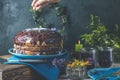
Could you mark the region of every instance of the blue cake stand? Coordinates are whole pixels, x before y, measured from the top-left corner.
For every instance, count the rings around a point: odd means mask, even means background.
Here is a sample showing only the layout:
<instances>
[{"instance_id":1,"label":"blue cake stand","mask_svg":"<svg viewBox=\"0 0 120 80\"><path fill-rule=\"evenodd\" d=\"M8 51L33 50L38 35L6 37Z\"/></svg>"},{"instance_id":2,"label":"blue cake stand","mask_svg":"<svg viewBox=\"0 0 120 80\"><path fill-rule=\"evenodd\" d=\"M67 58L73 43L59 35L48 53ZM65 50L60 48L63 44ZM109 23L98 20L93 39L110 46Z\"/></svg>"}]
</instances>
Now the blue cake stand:
<instances>
[{"instance_id":1,"label":"blue cake stand","mask_svg":"<svg viewBox=\"0 0 120 80\"><path fill-rule=\"evenodd\" d=\"M58 77L60 73L61 68L52 64L49 63L58 62L53 60L63 60L61 59L66 60L68 58L69 54L70 53L66 50L65 50L62 52L57 53L52 55L27 55L18 53L14 53L13 50L13 48L12 48L8 50L9 53L13 55L13 56L8 59L8 62L5 63L10 64L24 64L29 66L39 73L39 74L43 76L48 80L58 80ZM49 62L45 63L44 62L42 63L33 63L36 59L37 61L40 60L44 60L42 61L46 60ZM23 62L27 60L28 61L34 61L32 63L30 62Z\"/></svg>"},{"instance_id":2,"label":"blue cake stand","mask_svg":"<svg viewBox=\"0 0 120 80\"><path fill-rule=\"evenodd\" d=\"M63 57L68 54L68 51L66 50L62 51L64 52L55 53L57 54L47 55L28 55L24 54L16 53L13 52L13 48L12 48L8 50L9 53L13 55L21 58L30 59L45 59L54 58L58 58Z\"/></svg>"}]
</instances>

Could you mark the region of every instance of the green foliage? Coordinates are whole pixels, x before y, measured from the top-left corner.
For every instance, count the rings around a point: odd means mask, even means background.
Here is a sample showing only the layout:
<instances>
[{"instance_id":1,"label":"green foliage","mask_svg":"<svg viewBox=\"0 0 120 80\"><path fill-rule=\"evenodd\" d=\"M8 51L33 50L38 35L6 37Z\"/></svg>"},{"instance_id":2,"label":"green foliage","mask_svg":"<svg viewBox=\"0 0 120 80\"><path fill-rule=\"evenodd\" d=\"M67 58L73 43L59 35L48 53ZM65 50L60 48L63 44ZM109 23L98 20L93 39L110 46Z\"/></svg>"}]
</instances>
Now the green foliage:
<instances>
[{"instance_id":1,"label":"green foliage","mask_svg":"<svg viewBox=\"0 0 120 80\"><path fill-rule=\"evenodd\" d=\"M86 34L81 35L81 39L86 43L84 45L88 47L112 47L116 49L118 49L119 48L120 50L120 39L119 35L120 37L119 30L120 30L117 24L115 27L116 27L113 32L113 30L109 31L111 30L107 29L105 25L100 22L100 18L97 16L95 16L91 14L90 18L91 17L90 21L91 19L89 26L87 28L89 29L89 33L84 33Z\"/></svg>"},{"instance_id":2,"label":"green foliage","mask_svg":"<svg viewBox=\"0 0 120 80\"><path fill-rule=\"evenodd\" d=\"M33 14L34 23L41 27L42 27L46 26L46 22L42 19L39 19L41 16L43 12L43 11L44 10L40 9L37 11L33 10L31 6L29 11Z\"/></svg>"},{"instance_id":3,"label":"green foliage","mask_svg":"<svg viewBox=\"0 0 120 80\"><path fill-rule=\"evenodd\" d=\"M57 26L51 23L46 22L44 15L45 16L44 14L43 16L44 12L43 9L37 10L39 11L34 11L32 8L32 6L29 11L33 14L33 18L36 25L41 28L41 27L44 28L50 28L59 27L59 30L61 31L59 31L61 35L65 35L65 26L68 25L68 16L67 12L66 7L63 6L58 3L54 3L49 5L47 6L49 6L48 9L53 10L55 10L56 13L55 14L58 18L59 16L59 18L61 22L59 22L59 24Z\"/></svg>"},{"instance_id":4,"label":"green foliage","mask_svg":"<svg viewBox=\"0 0 120 80\"><path fill-rule=\"evenodd\" d=\"M112 41L114 45L113 47L115 47L113 48L120 51L120 28L118 24L114 24L116 25L113 27L114 28L109 31L111 38L112 39L114 40Z\"/></svg>"}]
</instances>

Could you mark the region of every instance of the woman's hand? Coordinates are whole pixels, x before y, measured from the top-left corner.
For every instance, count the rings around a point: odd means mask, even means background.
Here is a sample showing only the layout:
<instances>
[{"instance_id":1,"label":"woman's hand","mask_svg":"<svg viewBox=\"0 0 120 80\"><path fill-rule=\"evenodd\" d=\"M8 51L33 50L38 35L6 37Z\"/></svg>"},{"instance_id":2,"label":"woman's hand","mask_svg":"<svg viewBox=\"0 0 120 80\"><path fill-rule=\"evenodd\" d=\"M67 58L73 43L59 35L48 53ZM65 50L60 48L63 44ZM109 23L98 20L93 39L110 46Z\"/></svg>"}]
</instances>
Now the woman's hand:
<instances>
[{"instance_id":1,"label":"woman's hand","mask_svg":"<svg viewBox=\"0 0 120 80\"><path fill-rule=\"evenodd\" d=\"M33 8L33 10L37 10L36 11L40 9L41 8L42 8L50 3L55 3L61 1L59 0L33 0L32 5L31 5Z\"/></svg>"}]
</instances>

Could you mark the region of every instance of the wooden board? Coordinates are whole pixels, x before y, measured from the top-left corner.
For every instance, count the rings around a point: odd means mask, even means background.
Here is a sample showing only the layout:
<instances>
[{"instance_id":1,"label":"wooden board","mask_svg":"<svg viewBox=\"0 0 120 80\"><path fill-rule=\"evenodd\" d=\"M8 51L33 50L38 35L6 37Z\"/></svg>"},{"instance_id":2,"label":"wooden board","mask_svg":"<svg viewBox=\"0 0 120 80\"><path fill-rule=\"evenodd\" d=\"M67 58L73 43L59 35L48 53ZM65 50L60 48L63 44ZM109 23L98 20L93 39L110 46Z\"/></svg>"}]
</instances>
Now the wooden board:
<instances>
[{"instance_id":1,"label":"wooden board","mask_svg":"<svg viewBox=\"0 0 120 80\"><path fill-rule=\"evenodd\" d=\"M1 79L0 80L9 80L7 79L12 80L31 80L34 78L30 75L32 75L31 72L30 68L27 67L23 65L0 65L0 69L1 77L0 76Z\"/></svg>"},{"instance_id":2,"label":"wooden board","mask_svg":"<svg viewBox=\"0 0 120 80\"><path fill-rule=\"evenodd\" d=\"M6 64L0 64L0 80L41 80L39 79L43 80L47 80L45 78L40 75L32 69L29 67L25 65L12 65L8 64L10 65ZM1 63L5 62L7 58L11 57L11 55L0 55L0 63Z\"/></svg>"},{"instance_id":3,"label":"wooden board","mask_svg":"<svg viewBox=\"0 0 120 80\"><path fill-rule=\"evenodd\" d=\"M1 64L0 67L0 80L37 80L41 78L41 79L46 80L41 76L39 75L33 70L27 66L25 65L9 65Z\"/></svg>"}]
</instances>

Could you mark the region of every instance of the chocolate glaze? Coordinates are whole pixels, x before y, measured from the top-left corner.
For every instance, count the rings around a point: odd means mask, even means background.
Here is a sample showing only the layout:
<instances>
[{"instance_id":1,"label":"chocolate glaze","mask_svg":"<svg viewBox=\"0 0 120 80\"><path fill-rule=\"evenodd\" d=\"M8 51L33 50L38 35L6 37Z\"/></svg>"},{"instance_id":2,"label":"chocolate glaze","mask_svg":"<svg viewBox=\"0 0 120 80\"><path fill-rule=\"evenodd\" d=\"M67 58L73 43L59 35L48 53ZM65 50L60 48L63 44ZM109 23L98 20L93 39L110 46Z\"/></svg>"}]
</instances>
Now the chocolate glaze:
<instances>
[{"instance_id":1,"label":"chocolate glaze","mask_svg":"<svg viewBox=\"0 0 120 80\"><path fill-rule=\"evenodd\" d=\"M62 38L60 34L58 32L50 30L51 29L46 29L34 28L30 28L32 29L27 29L22 31L17 34L16 35L14 38L14 44L21 45L25 45L26 41L26 40L30 40L30 42L33 46L34 45L38 42L36 41L40 41L41 44L43 41L47 44L61 44Z\"/></svg>"},{"instance_id":2,"label":"chocolate glaze","mask_svg":"<svg viewBox=\"0 0 120 80\"><path fill-rule=\"evenodd\" d=\"M26 54L26 53L23 53L23 52L28 51L33 52L33 51L38 53L39 51L39 54L47 53L51 54L52 52L52 54L62 51L63 47L63 43L61 35L57 32L49 29L43 28L28 28L30 29L26 29L16 34L16 36L14 38L14 45L21 46L20 47L20 48L16 50L16 47L14 46L14 49L16 53L19 51L21 51L22 53L20 54ZM29 47L31 47L35 47L33 48L38 47L40 48L34 49L34 50ZM21 48L25 46L27 46L27 48L24 49L24 50ZM28 46L28 43L30 43L30 45ZM29 54L28 52L27 55L28 54ZM30 54L32 54L31 52Z\"/></svg>"}]
</instances>

